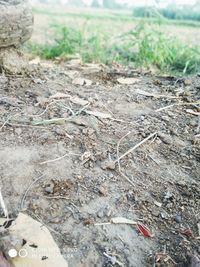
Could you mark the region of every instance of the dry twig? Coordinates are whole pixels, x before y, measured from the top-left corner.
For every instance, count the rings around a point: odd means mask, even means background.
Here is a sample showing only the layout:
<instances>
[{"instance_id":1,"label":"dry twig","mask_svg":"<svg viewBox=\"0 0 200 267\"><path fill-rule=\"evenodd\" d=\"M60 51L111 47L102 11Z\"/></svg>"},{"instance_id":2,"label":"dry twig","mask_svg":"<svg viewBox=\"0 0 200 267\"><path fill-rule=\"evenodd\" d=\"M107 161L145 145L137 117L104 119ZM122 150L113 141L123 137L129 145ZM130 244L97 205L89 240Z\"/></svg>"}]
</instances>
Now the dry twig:
<instances>
[{"instance_id":1,"label":"dry twig","mask_svg":"<svg viewBox=\"0 0 200 267\"><path fill-rule=\"evenodd\" d=\"M155 112L159 112L175 106L185 106L196 105L200 105L200 101L196 101L198 102L194 102L182 103L176 103L163 107L156 110L155 111Z\"/></svg>"},{"instance_id":2,"label":"dry twig","mask_svg":"<svg viewBox=\"0 0 200 267\"><path fill-rule=\"evenodd\" d=\"M123 177L133 186L135 186L133 182L121 171L121 167L119 157L119 148L121 143L124 138L128 136L131 132L129 132L121 138L117 144L117 155L118 161L117 159L118 166L118 170L119 172L122 176Z\"/></svg>"},{"instance_id":3,"label":"dry twig","mask_svg":"<svg viewBox=\"0 0 200 267\"><path fill-rule=\"evenodd\" d=\"M71 199L63 196L46 196L47 199L59 199L57 200L62 199L69 200Z\"/></svg>"},{"instance_id":4,"label":"dry twig","mask_svg":"<svg viewBox=\"0 0 200 267\"><path fill-rule=\"evenodd\" d=\"M33 185L34 185L40 180L44 177L44 174L43 174L39 176L40 177L35 180L29 185L22 198L21 205L20 204L21 208L22 212L24 209L24 203L27 195Z\"/></svg>"},{"instance_id":5,"label":"dry twig","mask_svg":"<svg viewBox=\"0 0 200 267\"><path fill-rule=\"evenodd\" d=\"M7 219L9 218L8 211L7 209L2 195L1 188L0 189L0 204L2 208L4 215Z\"/></svg>"},{"instance_id":6,"label":"dry twig","mask_svg":"<svg viewBox=\"0 0 200 267\"><path fill-rule=\"evenodd\" d=\"M137 144L133 147L131 148L118 158L113 162L115 163L119 162L119 160L120 160L132 152L147 141L153 137L158 133L156 132L155 132L151 134L143 140Z\"/></svg>"},{"instance_id":7,"label":"dry twig","mask_svg":"<svg viewBox=\"0 0 200 267\"><path fill-rule=\"evenodd\" d=\"M54 159L41 162L40 165L43 165L49 163L55 162L60 160L68 156L72 156L70 155L77 156L81 156L81 154L69 153L69 152L60 157Z\"/></svg>"}]
</instances>

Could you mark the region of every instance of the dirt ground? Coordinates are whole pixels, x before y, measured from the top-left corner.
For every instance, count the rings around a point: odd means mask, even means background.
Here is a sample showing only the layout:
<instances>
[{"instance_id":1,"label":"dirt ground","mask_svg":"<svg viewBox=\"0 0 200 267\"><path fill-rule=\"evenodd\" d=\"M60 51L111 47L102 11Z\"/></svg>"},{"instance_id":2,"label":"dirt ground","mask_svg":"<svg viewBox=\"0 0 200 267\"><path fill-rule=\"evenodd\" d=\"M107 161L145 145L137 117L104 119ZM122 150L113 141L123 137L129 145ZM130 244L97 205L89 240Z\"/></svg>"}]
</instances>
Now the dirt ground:
<instances>
[{"instance_id":1,"label":"dirt ground","mask_svg":"<svg viewBox=\"0 0 200 267\"><path fill-rule=\"evenodd\" d=\"M107 67L100 65L80 65L75 60L59 66L49 62L41 62L33 67L32 73L21 75L0 75L0 172L2 192L11 217L15 217L22 210L45 224L51 231L70 267L99 266L126 266L130 267L159 266L189 266L193 256L200 253L200 195L200 128L199 111L200 79L198 75L187 78L154 75L149 72L143 72L124 68L118 65ZM145 233L151 232L151 237L146 237L138 230L138 225L118 224L106 224L115 217L121 217L133 220L148 228ZM135 149L129 150L142 141L146 141ZM117 80L122 77L131 79ZM152 138L148 138L152 133Z\"/></svg>"}]
</instances>

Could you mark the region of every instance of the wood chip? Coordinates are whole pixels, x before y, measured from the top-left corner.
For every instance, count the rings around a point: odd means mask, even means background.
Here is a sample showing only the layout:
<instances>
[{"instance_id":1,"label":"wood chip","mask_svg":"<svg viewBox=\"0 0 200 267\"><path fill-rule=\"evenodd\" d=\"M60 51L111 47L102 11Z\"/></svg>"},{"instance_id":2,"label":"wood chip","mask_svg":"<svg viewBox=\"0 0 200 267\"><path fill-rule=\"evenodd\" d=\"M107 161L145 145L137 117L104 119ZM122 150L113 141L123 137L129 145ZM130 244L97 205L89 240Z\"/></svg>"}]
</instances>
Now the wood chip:
<instances>
[{"instance_id":1,"label":"wood chip","mask_svg":"<svg viewBox=\"0 0 200 267\"><path fill-rule=\"evenodd\" d=\"M118 78L117 81L121 84L131 85L134 84L138 83L140 80L136 78L131 77L133 78L125 78L121 77L123 78Z\"/></svg>"},{"instance_id":2,"label":"wood chip","mask_svg":"<svg viewBox=\"0 0 200 267\"><path fill-rule=\"evenodd\" d=\"M72 82L72 84L84 86L83 85L89 86L92 85L92 81L88 79L82 78L75 78Z\"/></svg>"},{"instance_id":3,"label":"wood chip","mask_svg":"<svg viewBox=\"0 0 200 267\"><path fill-rule=\"evenodd\" d=\"M32 126L38 126L43 125L45 126L53 124L60 125L64 124L66 121L66 119L64 118L56 118L52 119L39 121L32 121Z\"/></svg>"},{"instance_id":4,"label":"wood chip","mask_svg":"<svg viewBox=\"0 0 200 267\"><path fill-rule=\"evenodd\" d=\"M71 95L59 92L57 92L57 93L51 96L50 95L50 99L60 99L69 98L69 99L72 103L77 104L83 106L87 105L88 103L88 101L83 99L76 96L71 96Z\"/></svg>"},{"instance_id":5,"label":"wood chip","mask_svg":"<svg viewBox=\"0 0 200 267\"><path fill-rule=\"evenodd\" d=\"M196 112L191 109L186 109L185 112L196 116L200 116L200 112Z\"/></svg>"},{"instance_id":6,"label":"wood chip","mask_svg":"<svg viewBox=\"0 0 200 267\"><path fill-rule=\"evenodd\" d=\"M32 65L36 65L40 64L41 60L39 57L37 57L29 61L29 64Z\"/></svg>"},{"instance_id":7,"label":"wood chip","mask_svg":"<svg viewBox=\"0 0 200 267\"><path fill-rule=\"evenodd\" d=\"M118 224L124 224L137 225L137 222L123 217L113 217L115 218L111 218L111 223Z\"/></svg>"},{"instance_id":8,"label":"wood chip","mask_svg":"<svg viewBox=\"0 0 200 267\"><path fill-rule=\"evenodd\" d=\"M137 88L136 93L142 95L149 97L162 98L166 98L175 99L180 98L176 96L164 95L160 94L162 95L151 93L146 91L140 90L142 89L138 89Z\"/></svg>"},{"instance_id":9,"label":"wood chip","mask_svg":"<svg viewBox=\"0 0 200 267\"><path fill-rule=\"evenodd\" d=\"M76 96L72 97L70 97L70 101L74 103L74 104L78 104L79 105L84 106L88 104L88 101L83 99Z\"/></svg>"},{"instance_id":10,"label":"wood chip","mask_svg":"<svg viewBox=\"0 0 200 267\"><path fill-rule=\"evenodd\" d=\"M97 111L86 110L85 112L90 115L92 115L99 118L104 119L111 119L112 118L111 114L107 113L105 113Z\"/></svg>"},{"instance_id":11,"label":"wood chip","mask_svg":"<svg viewBox=\"0 0 200 267\"><path fill-rule=\"evenodd\" d=\"M68 94L63 93L59 92L56 93L48 98L53 99L58 99L68 98L72 97Z\"/></svg>"},{"instance_id":12,"label":"wood chip","mask_svg":"<svg viewBox=\"0 0 200 267\"><path fill-rule=\"evenodd\" d=\"M162 205L163 204L155 200L154 203L156 206L161 207Z\"/></svg>"}]
</instances>

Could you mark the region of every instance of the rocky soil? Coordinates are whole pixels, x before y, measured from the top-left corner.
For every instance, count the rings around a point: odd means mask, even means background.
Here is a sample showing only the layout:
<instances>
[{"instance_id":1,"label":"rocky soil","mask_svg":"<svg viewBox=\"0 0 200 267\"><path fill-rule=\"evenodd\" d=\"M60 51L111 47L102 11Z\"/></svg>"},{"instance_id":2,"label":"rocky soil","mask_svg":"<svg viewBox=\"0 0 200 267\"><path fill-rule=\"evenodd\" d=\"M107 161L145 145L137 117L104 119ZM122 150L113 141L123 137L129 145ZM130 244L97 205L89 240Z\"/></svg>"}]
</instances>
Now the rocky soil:
<instances>
[{"instance_id":1,"label":"rocky soil","mask_svg":"<svg viewBox=\"0 0 200 267\"><path fill-rule=\"evenodd\" d=\"M101 65L83 65L74 60L62 65L57 65L50 62L38 62L34 59L30 64L31 70L26 74L12 75L0 74L0 166L1 188L10 216L15 218L20 210L43 222L50 229L69 265L74 267L93 266L126 266L130 267L159 266L198 266L198 255L200 251L200 111L200 79L198 75L185 78L166 76L156 76L148 72L142 72L132 69L126 69L118 65L108 67ZM121 217L135 221L136 225L113 223L114 217Z\"/></svg>"}]
</instances>

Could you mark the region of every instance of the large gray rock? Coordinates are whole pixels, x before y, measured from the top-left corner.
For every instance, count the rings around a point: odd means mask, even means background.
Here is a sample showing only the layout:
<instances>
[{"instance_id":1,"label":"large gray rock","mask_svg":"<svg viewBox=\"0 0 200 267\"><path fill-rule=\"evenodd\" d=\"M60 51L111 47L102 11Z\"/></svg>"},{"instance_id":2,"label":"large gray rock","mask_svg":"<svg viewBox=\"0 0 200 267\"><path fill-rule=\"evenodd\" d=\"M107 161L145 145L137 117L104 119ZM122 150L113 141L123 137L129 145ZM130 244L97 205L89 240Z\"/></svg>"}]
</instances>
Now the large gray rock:
<instances>
[{"instance_id":1,"label":"large gray rock","mask_svg":"<svg viewBox=\"0 0 200 267\"><path fill-rule=\"evenodd\" d=\"M0 48L12 46L16 46L24 42L30 38L32 33L33 27L33 16L31 8L29 4L26 0L0 0Z\"/></svg>"}]
</instances>

